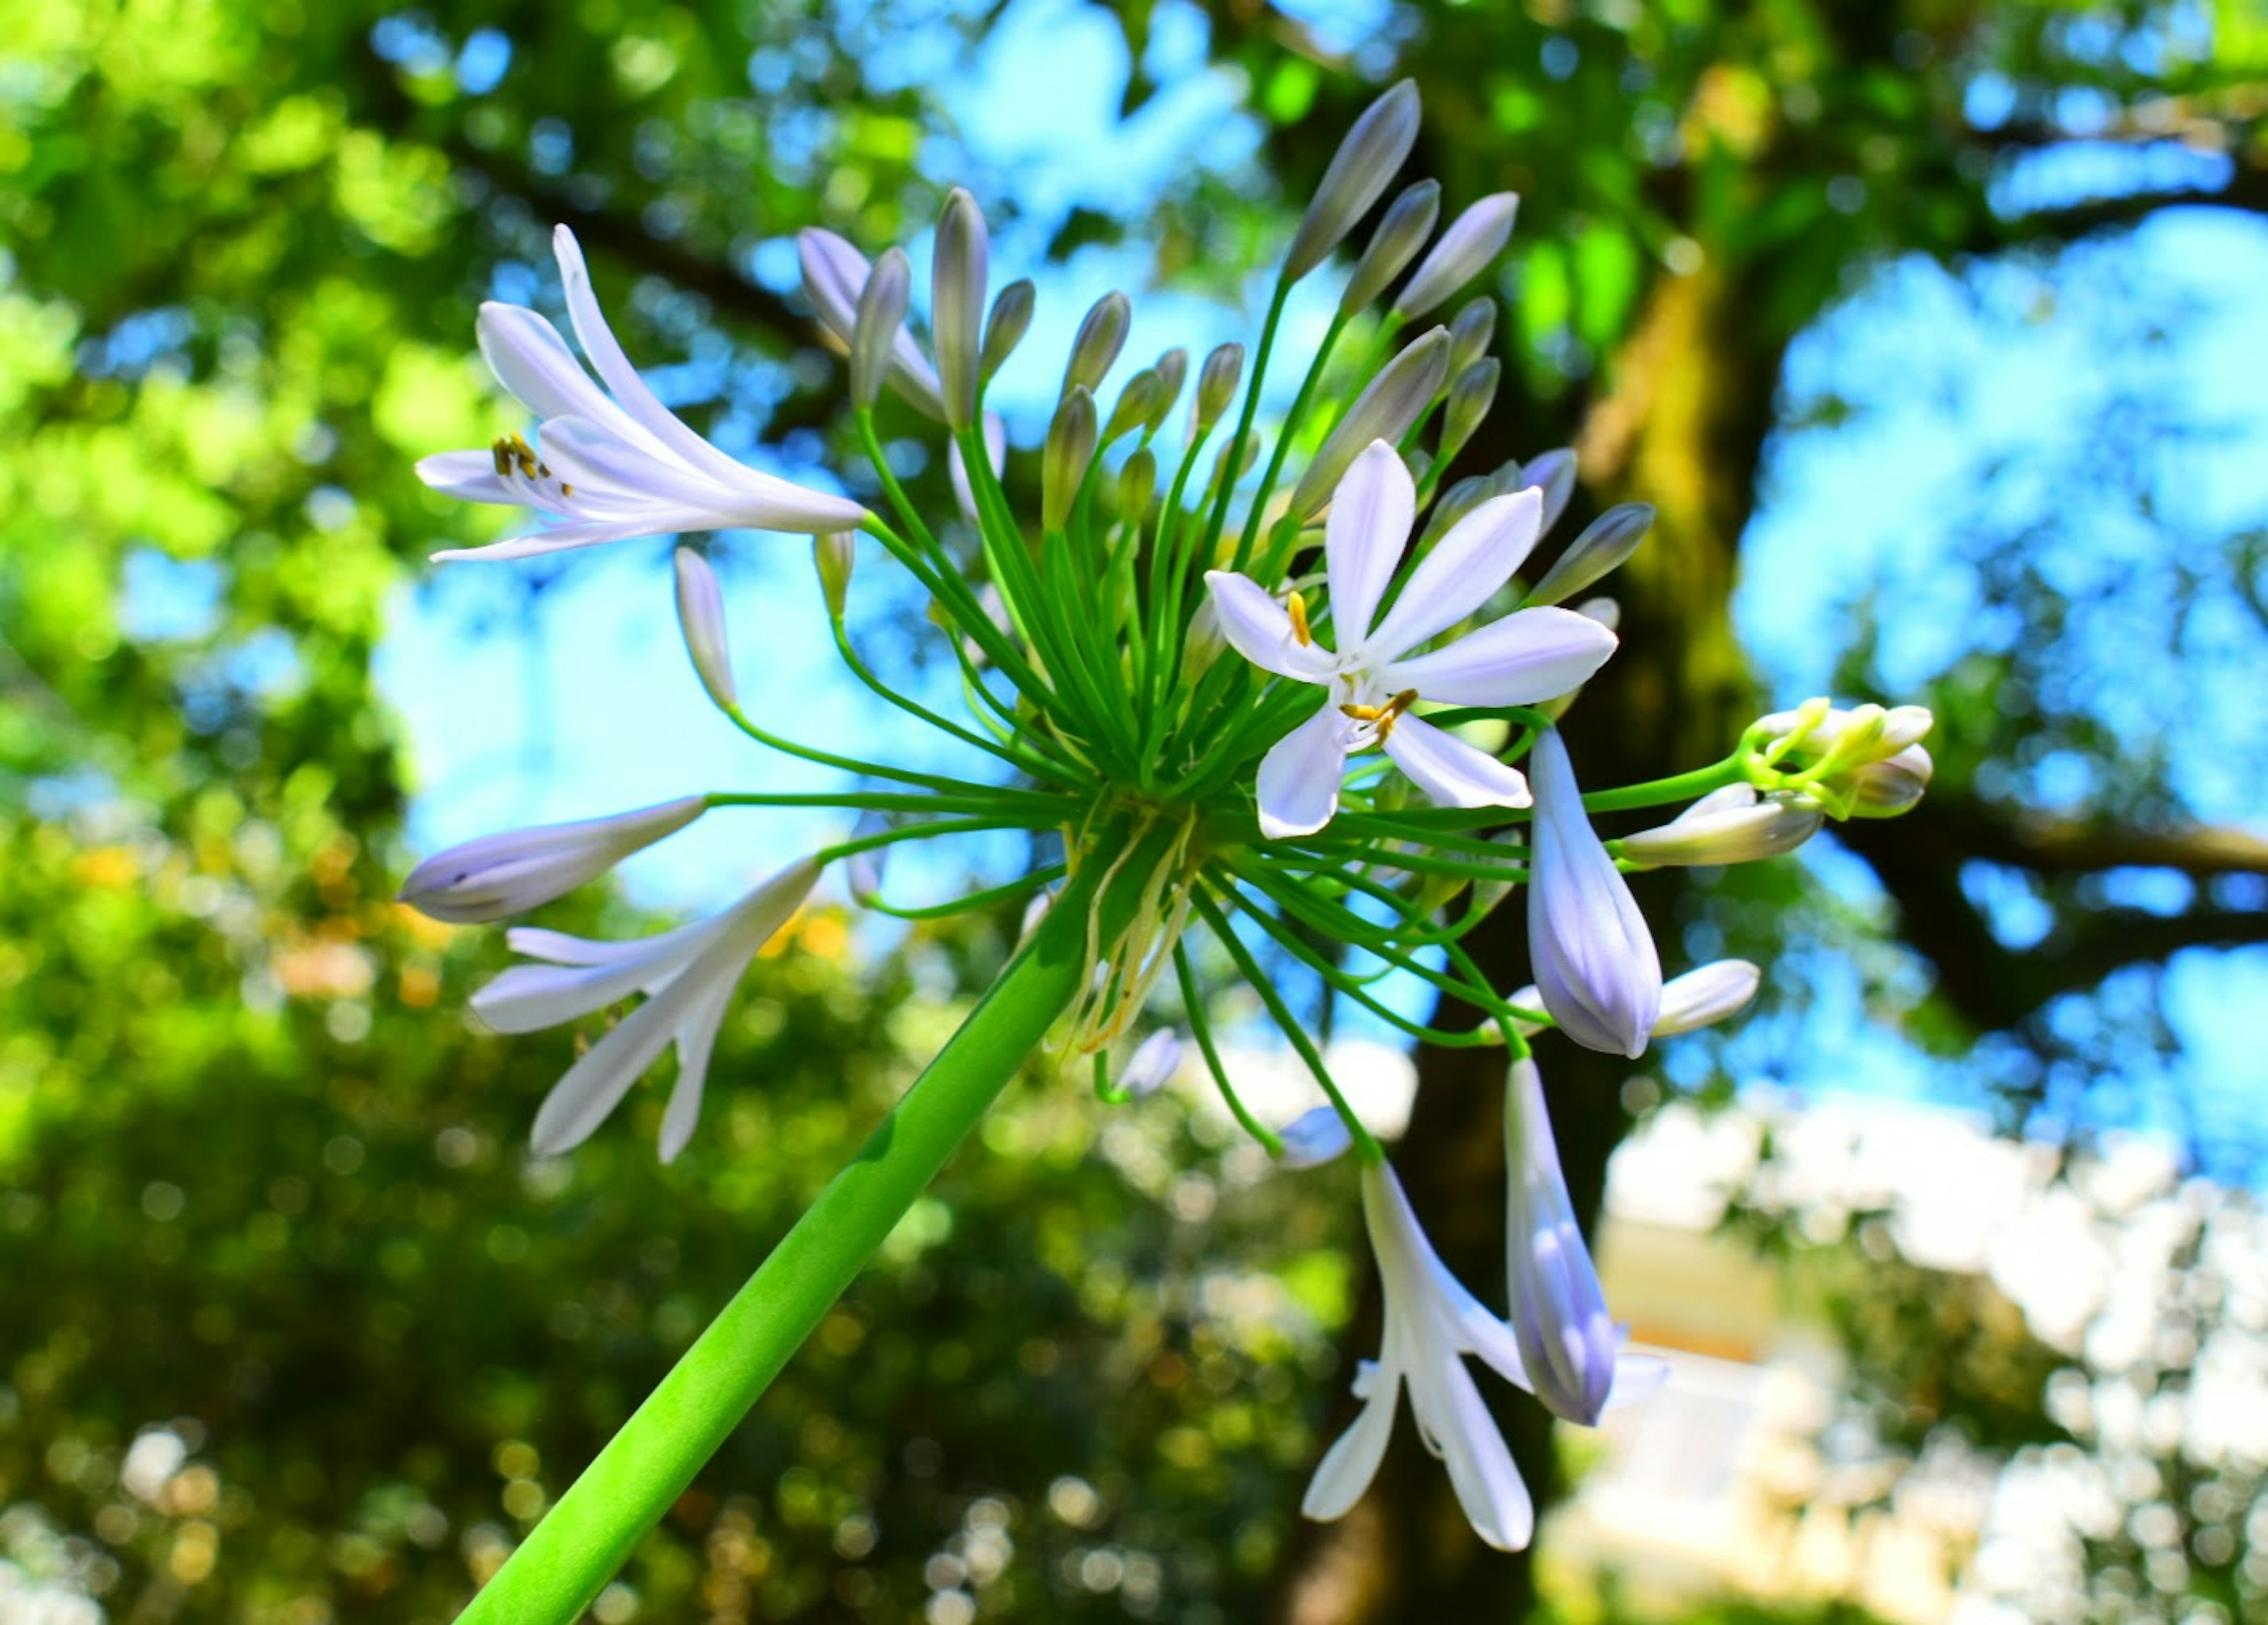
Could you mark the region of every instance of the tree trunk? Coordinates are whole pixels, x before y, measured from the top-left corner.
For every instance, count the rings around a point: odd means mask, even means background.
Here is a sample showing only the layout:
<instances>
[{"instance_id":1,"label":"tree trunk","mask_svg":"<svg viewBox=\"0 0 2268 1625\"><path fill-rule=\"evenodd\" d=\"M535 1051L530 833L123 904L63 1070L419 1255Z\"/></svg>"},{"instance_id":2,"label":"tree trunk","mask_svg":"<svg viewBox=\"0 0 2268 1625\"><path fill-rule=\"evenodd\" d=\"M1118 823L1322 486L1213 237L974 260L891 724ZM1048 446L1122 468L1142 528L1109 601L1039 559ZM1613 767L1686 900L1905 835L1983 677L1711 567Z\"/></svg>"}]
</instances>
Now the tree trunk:
<instances>
[{"instance_id":1,"label":"tree trunk","mask_svg":"<svg viewBox=\"0 0 2268 1625\"><path fill-rule=\"evenodd\" d=\"M1569 743L1584 782L1602 785L1660 776L1718 757L1753 714L1749 683L1730 622L1729 595L1778 375L1781 345L1756 330L1739 283L1707 271L1659 282L1631 342L1614 360L1612 389L1590 410L1579 441L1585 486L1602 500L1650 500L1660 513L1652 540L1603 589L1620 600L1622 648L1580 704ZM1518 1620L1535 1601L1530 1562L1489 1550L1469 1531L1441 1466L1429 1458L1405 1416L1370 1496L1338 1525L1310 1527L1292 1548L1278 1593L1277 1617L1289 1625L1373 1625ZM1414 1205L1446 1264L1485 1301L1504 1302L1503 1057L1499 1050L1421 1050L1417 1109L1395 1156ZM1577 1211L1595 1219L1609 1156L1629 1124L1618 1094L1631 1065L1548 1036L1538 1052L1565 1171ZM1484 1381L1542 1513L1560 1494L1548 1414L1530 1399ZM1513 899L1470 939L1478 963L1506 990L1528 981L1523 907ZM1682 888L1675 871L1639 881L1635 890L1674 968ZM1374 1271L1342 1350L1341 1371L1375 1352L1381 1307ZM1352 1418L1353 1400L1342 1391L1327 1437ZM1470 1024L1470 1012L1447 1003L1435 1018L1445 1025ZM1484 462L1536 447L1498 445L1479 453Z\"/></svg>"}]
</instances>

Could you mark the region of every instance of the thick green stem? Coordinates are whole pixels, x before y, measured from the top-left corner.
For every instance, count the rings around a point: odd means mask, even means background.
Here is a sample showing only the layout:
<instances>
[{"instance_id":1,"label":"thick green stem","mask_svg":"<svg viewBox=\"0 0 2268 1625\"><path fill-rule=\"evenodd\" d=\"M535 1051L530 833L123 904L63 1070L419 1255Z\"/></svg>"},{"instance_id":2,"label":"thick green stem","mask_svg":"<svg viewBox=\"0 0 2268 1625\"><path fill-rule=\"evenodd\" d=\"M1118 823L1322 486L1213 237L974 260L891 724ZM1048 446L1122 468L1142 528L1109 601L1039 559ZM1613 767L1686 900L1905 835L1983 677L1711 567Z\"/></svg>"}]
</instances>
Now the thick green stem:
<instances>
[{"instance_id":1,"label":"thick green stem","mask_svg":"<svg viewBox=\"0 0 2268 1625\"><path fill-rule=\"evenodd\" d=\"M1090 861L1071 878L1039 928L917 1082L681 1359L459 1618L467 1625L569 1625L615 1575L648 1530L666 1513L865 1263L1071 1001L1086 967L1091 910L1101 909L1097 940L1108 944L1127 927L1150 867L1163 857L1168 837L1163 831L1145 839L1098 906L1096 891L1108 865Z\"/></svg>"}]
</instances>

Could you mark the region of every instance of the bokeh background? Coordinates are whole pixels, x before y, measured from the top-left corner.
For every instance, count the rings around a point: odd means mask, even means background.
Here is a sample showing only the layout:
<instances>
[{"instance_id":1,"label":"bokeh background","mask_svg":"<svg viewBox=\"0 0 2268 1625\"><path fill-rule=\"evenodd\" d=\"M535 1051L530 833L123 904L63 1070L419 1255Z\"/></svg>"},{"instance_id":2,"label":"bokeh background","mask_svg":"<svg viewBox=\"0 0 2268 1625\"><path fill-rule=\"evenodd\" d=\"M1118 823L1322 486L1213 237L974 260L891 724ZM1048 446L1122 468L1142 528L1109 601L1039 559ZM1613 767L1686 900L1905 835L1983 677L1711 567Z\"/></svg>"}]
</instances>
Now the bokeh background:
<instances>
[{"instance_id":1,"label":"bokeh background","mask_svg":"<svg viewBox=\"0 0 2268 1625\"><path fill-rule=\"evenodd\" d=\"M1353 113L1394 77L1416 78L1429 115L1415 161L1457 205L1508 186L1526 201L1498 285L1507 381L1469 463L1578 447L1577 521L1615 499L1657 504L1657 535L1619 581L1625 647L1586 700L1580 765L1600 783L1712 760L1747 718L1816 691L1933 705L1939 778L1923 809L1746 872L1655 877L1641 891L1673 961L1741 952L1769 968L1754 1015L1628 1067L1557 1045L1543 1054L1563 1145L1622 1312L1679 1360L1662 1399L1602 1437L1500 1406L1537 1492L1560 1503L1530 1558L1481 1550L1406 1424L1371 1500L1328 1530L1294 1511L1377 1314L1346 1169L1276 1178L1189 1090L1115 1112L1035 1067L594 1609L596 1619L743 1621L2228 1621L2268 1614L2268 19L2241 0L1336 4L714 0L390 6L286 0L0 0L0 1621L431 1621L460 1606L786 1225L1001 963L1012 917L890 931L824 897L758 966L728 1023L694 1148L658 1169L652 1088L569 1159L530 1161L525 1127L572 1039L486 1038L461 1015L501 934L432 927L390 901L416 856L490 829L801 777L749 754L702 705L671 624L666 541L509 567L423 564L499 523L423 491L413 460L523 426L470 353L478 299L557 306L548 228L571 223L633 357L718 444L803 478L841 477L841 381L795 289L792 233L813 223L916 254L950 184L986 201L997 274L1037 277L1042 315L1000 395L1017 444L1036 441L1064 340L1101 291L1136 296L1132 357L1248 334L1289 226ZM1502 1279L1497 1082L1468 1051L1417 1063L1344 1021L1333 1031L1447 1258L1475 1284ZM799 543L715 537L749 691L808 735L899 742L834 673ZM722 816L546 913L565 927L629 932L711 905L818 832L790 815ZM854 589L859 636L905 682L932 681L924 607L870 557ZM976 846L892 883L939 895L1017 856ZM927 501L947 499L912 419L894 454ZM1512 932L1483 948L1507 986L1523 979Z\"/></svg>"}]
</instances>

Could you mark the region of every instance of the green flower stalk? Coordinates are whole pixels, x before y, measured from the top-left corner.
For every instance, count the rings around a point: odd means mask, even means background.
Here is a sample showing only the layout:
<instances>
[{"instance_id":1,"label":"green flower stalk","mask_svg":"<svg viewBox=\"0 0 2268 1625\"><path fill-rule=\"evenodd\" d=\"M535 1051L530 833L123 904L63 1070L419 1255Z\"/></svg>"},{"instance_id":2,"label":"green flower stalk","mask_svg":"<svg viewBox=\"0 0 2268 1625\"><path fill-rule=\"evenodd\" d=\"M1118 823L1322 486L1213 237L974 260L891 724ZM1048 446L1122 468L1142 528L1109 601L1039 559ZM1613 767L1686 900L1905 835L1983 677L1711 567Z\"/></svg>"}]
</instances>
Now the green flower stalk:
<instances>
[{"instance_id":1,"label":"green flower stalk","mask_svg":"<svg viewBox=\"0 0 2268 1625\"><path fill-rule=\"evenodd\" d=\"M1563 741L1577 692L1617 647L1610 603L1557 604L1616 567L1644 538L1648 510L1610 511L1525 596L1515 583L1574 491L1574 456L1562 450L1432 490L1488 407L1498 375L1489 300L1403 343L1397 329L1488 271L1512 226L1509 196L1474 203L1420 260L1440 211L1437 186L1408 186L1370 237L1339 312L1275 422L1261 412L1291 284L1322 270L1396 178L1420 113L1405 83L1359 120L1296 233L1252 351L1224 344L1202 362L1182 443L1167 428L1189 367L1177 349L1129 380L1104 419L1095 396L1125 343L1131 304L1112 293L1082 323L1042 446L1011 449L983 399L994 372L1031 325L1033 284L1012 281L986 310L990 250L976 200L955 190L936 233L929 349L906 326L909 265L814 230L799 241L812 307L850 358L851 423L873 467L876 507L742 469L660 407L604 324L571 234L556 239L572 325L598 382L542 316L492 304L478 318L483 354L537 427L418 466L438 490L532 511L532 527L471 557L505 559L691 530L749 528L811 535L833 640L852 679L961 753L953 772L799 742L735 685L718 581L698 550L678 553L678 617L703 690L757 749L844 772L854 787L815 795L729 788L605 820L491 836L418 866L404 898L441 920L493 920L548 902L699 816L779 806L833 808L850 834L800 858L712 917L647 940L612 943L518 927L519 963L473 997L491 1027L522 1032L634 1005L561 1079L535 1116L536 1149L564 1154L596 1131L666 1048L680 1058L659 1149L666 1159L692 1141L717 1029L748 963L818 888L838 884L858 908L909 919L1030 904L1039 920L1007 970L874 1135L476 1600L469 1618L563 1622L575 1616L704 1462L1007 1082L1043 1046L1083 1060L1103 1105L1149 1097L1176 1064L1167 1002L1236 1119L1287 1170L1353 1153L1388 1296L1388 1339L1360 1423L1328 1456L1307 1498L1312 1515L1338 1516L1363 1495L1406 1389L1484 1537L1509 1547L1528 1539L1527 1498L1461 1356L1469 1352L1580 1422L1656 1380L1645 1357L1619 1348L1560 1187L1528 1040L1545 1030L1616 1054L1734 1012L1756 987L1755 967L1708 967L1668 984L1624 876L1631 868L1763 858L1791 849L1826 819L1900 812L1927 784L1926 712L1809 705L1759 720L1722 761L1638 785L1581 791ZM1443 1271L1314 1036L1344 1002L1432 1044L1503 1045L1519 1113L1507 1324ZM858 535L924 593L966 703L950 717L879 679L860 654L847 608ZM1263 1123L1238 1099L1212 1029L1215 967L1249 988L1326 1103L1290 1124ZM1060 856L962 898L916 909L890 900L884 858L896 846L1008 830ZM964 525L919 510L881 454L885 385L943 442ZM1539 988L1500 995L1462 942L1507 896L1526 889ZM1361 366L1329 366L1339 330L1413 260L1420 265ZM1393 975L1470 1007L1476 1028L1414 1022L1375 991ZM1595 815L1694 803L1688 815L1620 841L1600 837ZM1037 459L1040 512L1018 513L1000 476L1008 456Z\"/></svg>"}]
</instances>

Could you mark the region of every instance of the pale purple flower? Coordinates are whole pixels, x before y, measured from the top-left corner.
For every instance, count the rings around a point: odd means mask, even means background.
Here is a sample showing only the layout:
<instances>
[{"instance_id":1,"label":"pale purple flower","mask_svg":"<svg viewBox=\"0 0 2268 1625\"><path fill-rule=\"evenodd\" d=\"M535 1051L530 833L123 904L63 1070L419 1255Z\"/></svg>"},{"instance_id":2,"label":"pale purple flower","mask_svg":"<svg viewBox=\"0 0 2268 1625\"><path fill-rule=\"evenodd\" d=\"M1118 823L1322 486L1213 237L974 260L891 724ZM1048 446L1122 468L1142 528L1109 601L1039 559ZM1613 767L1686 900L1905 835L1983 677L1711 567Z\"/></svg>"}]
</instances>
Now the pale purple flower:
<instances>
[{"instance_id":1,"label":"pale purple flower","mask_svg":"<svg viewBox=\"0 0 2268 1625\"><path fill-rule=\"evenodd\" d=\"M435 559L514 559L648 536L740 528L813 533L858 528L869 516L861 505L747 468L709 444L663 406L631 365L600 312L579 248L563 225L554 237L572 327L604 387L592 379L550 321L531 309L494 302L482 305L477 324L481 350L501 384L541 420L534 447L515 435L486 450L443 453L420 461L416 473L429 486L468 500L527 507L540 518L534 528L486 547L438 551Z\"/></svg>"},{"instance_id":2,"label":"pale purple flower","mask_svg":"<svg viewBox=\"0 0 2268 1625\"><path fill-rule=\"evenodd\" d=\"M1623 838L1623 855L1634 862L1660 866L1723 865L1766 859L1795 850L1822 825L1825 816L1815 808L1787 796L1761 797L1754 786L1742 783L1720 787L1698 800L1665 824Z\"/></svg>"},{"instance_id":3,"label":"pale purple flower","mask_svg":"<svg viewBox=\"0 0 2268 1625\"><path fill-rule=\"evenodd\" d=\"M1335 1161L1351 1147L1351 1135L1344 1119L1335 1107L1326 1104L1312 1108L1278 1132L1282 1150L1278 1166L1293 1170L1314 1168Z\"/></svg>"},{"instance_id":4,"label":"pale purple flower","mask_svg":"<svg viewBox=\"0 0 2268 1625\"><path fill-rule=\"evenodd\" d=\"M1663 980L1656 948L1628 886L1588 820L1565 749L1555 728L1539 733L1528 757L1535 793L1528 918L1531 958L1544 1007L1569 1036L1586 1047L1634 1058L1643 1053L1660 1010Z\"/></svg>"},{"instance_id":5,"label":"pale purple flower","mask_svg":"<svg viewBox=\"0 0 2268 1625\"><path fill-rule=\"evenodd\" d=\"M405 879L397 898L433 919L460 924L494 921L535 908L595 878L633 853L680 830L707 809L705 797L689 796L617 815L490 835L450 848L419 863Z\"/></svg>"},{"instance_id":6,"label":"pale purple flower","mask_svg":"<svg viewBox=\"0 0 2268 1625\"><path fill-rule=\"evenodd\" d=\"M474 994L472 1010L488 1027L503 1033L532 1031L572 1021L643 992L646 1001L577 1060L541 1103L531 1134L532 1148L539 1156L564 1152L588 1137L666 1046L676 1045L680 1072L665 1113L659 1147L663 1162L672 1161L688 1141L697 1119L710 1055L733 991L756 953L790 920L814 887L821 867L807 858L778 873L721 914L659 935L625 942L593 941L548 930L514 929L507 938L513 949L546 964L513 965Z\"/></svg>"},{"instance_id":7,"label":"pale purple flower","mask_svg":"<svg viewBox=\"0 0 2268 1625\"><path fill-rule=\"evenodd\" d=\"M1182 1043L1173 1030L1161 1029L1150 1034L1134 1051L1117 1079L1118 1089L1129 1098L1142 1098L1157 1092L1167 1083L1179 1070L1182 1056Z\"/></svg>"},{"instance_id":8,"label":"pale purple flower","mask_svg":"<svg viewBox=\"0 0 2268 1625\"><path fill-rule=\"evenodd\" d=\"M1615 1385L1619 1338L1567 1191L1535 1062L1524 1057L1511 1066L1504 1119L1509 1181L1507 1263L1511 1326L1538 1399L1554 1414L1585 1425L1595 1424Z\"/></svg>"},{"instance_id":9,"label":"pale purple flower","mask_svg":"<svg viewBox=\"0 0 2268 1625\"><path fill-rule=\"evenodd\" d=\"M1379 614L1415 520L1415 484L1393 447L1378 440L1363 451L1336 490L1326 529L1326 564L1335 652L1315 641L1301 600L1288 608L1245 575L1214 570L1206 578L1224 635L1247 658L1270 673L1327 689L1327 703L1269 750L1257 772L1259 825L1269 838L1314 833L1334 816L1347 755L1376 745L1437 802L1450 806L1527 806L1528 788L1520 772L1410 713L1420 699L1485 707L1529 704L1580 686L1616 648L1614 634L1580 615L1552 608L1516 611L1422 655L1410 652L1478 609L1510 577L1536 541L1540 498L1528 491L1485 501L1460 521L1410 572L1391 608Z\"/></svg>"}]
</instances>

